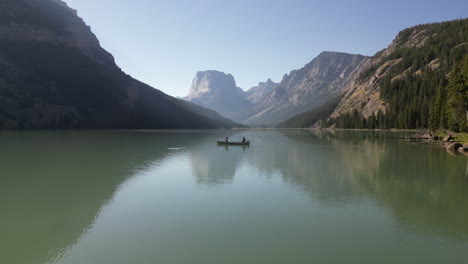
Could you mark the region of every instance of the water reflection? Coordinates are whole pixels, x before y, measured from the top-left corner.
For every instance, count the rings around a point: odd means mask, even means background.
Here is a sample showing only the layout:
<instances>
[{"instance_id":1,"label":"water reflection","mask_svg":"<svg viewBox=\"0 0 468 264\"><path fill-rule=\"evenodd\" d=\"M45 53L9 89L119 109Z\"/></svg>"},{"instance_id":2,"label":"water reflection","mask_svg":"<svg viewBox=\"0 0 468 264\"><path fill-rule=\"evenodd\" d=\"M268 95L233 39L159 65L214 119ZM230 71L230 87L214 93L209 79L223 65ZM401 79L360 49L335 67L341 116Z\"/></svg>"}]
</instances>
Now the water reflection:
<instances>
[{"instance_id":1,"label":"water reflection","mask_svg":"<svg viewBox=\"0 0 468 264\"><path fill-rule=\"evenodd\" d=\"M373 198L390 211L403 228L426 234L442 234L455 238L468 239L468 179L465 175L466 158L462 156L452 157L436 146L424 145L412 145L400 140L395 140L395 134L379 133L352 133L339 131L334 134L323 132L319 134L309 135L299 132L282 133L284 137L295 142L284 145L287 156L282 152L265 151L265 153L274 153L275 162L271 162L272 157L257 154L256 165L259 168L265 167L264 163L277 166L288 181L300 186L322 202L337 201L349 202L349 200L365 196Z\"/></svg>"},{"instance_id":2,"label":"water reflection","mask_svg":"<svg viewBox=\"0 0 468 264\"><path fill-rule=\"evenodd\" d=\"M216 145L216 137L209 137L208 139L198 142L190 151L190 158L193 176L195 177L196 183L202 186L211 188L212 187L219 187L223 185L232 183L233 182L237 167L240 165L246 152L246 148L243 146L222 146Z\"/></svg>"},{"instance_id":3,"label":"water reflection","mask_svg":"<svg viewBox=\"0 0 468 264\"><path fill-rule=\"evenodd\" d=\"M123 132L1 132L0 137L0 167L2 171L0 178L0 207L2 211L0 219L0 233L2 237L0 244L1 251L0 263L44 263L52 257L60 257L64 250L74 243L90 228L101 209L113 196L115 192L134 172L171 154L168 148L181 145L189 146L195 141L183 134L157 133Z\"/></svg>"},{"instance_id":4,"label":"water reflection","mask_svg":"<svg viewBox=\"0 0 468 264\"><path fill-rule=\"evenodd\" d=\"M389 209L403 228L426 234L441 234L456 238L468 239L468 191L468 178L464 176L465 157L451 157L436 146L407 144L405 141L388 140L374 136L370 139L362 139L366 134L354 136L361 138L362 145L355 152L351 148L341 147L349 141L342 138L350 136L343 133L338 137L339 152L343 164L349 168L349 176L352 181L358 183L366 193L380 202L385 208ZM391 135L382 134L383 137Z\"/></svg>"},{"instance_id":5,"label":"water reflection","mask_svg":"<svg viewBox=\"0 0 468 264\"><path fill-rule=\"evenodd\" d=\"M338 207L348 204L359 204L363 199L370 200L385 210L403 230L425 235L436 235L468 241L468 160L463 156L453 157L431 145L411 145L395 139L395 134L347 132L257 131L238 131L228 137L245 137L252 142L250 148L217 146L215 141L231 132L166 133L136 132L5 132L0 134L0 165L2 169L0 189L0 206L2 213L0 220L0 231L4 239L0 240L0 263L42 263L59 258L91 228L103 207L113 199L116 191L122 188L137 171L146 171L158 174L158 163L163 167L171 157L182 153L186 159L175 159L187 164L189 184L195 183L206 196L236 182L237 177L242 177L250 185L255 179L255 188L262 189L264 197L274 197L276 193L264 186L263 178L279 178L285 189L290 188L296 193L303 193L308 202L317 202L324 207ZM239 204L239 213L247 210L244 204ZM251 215L255 214L258 208L252 207ZM280 213L288 208L274 208ZM194 213L205 208L194 208ZM177 193L170 195L179 196L185 195ZM281 201L272 200L272 205ZM231 212L225 208L224 214ZM225 224L212 222L221 226Z\"/></svg>"},{"instance_id":6,"label":"water reflection","mask_svg":"<svg viewBox=\"0 0 468 264\"><path fill-rule=\"evenodd\" d=\"M242 164L246 164L259 175L269 177L280 175L286 183L306 192L324 204L341 204L357 202L363 198L370 198L392 213L402 228L425 234L442 234L455 238L468 239L468 177L466 177L466 158L462 156L452 157L436 146L410 144L397 138L401 136L394 133L378 132L346 132L342 131L330 132L326 131L316 132L288 131L250 131L241 133L252 141L252 147L246 151L239 148L216 147L210 142L205 142L196 147L191 153L192 169L197 182L202 185L219 185L232 183L236 174L236 169Z\"/></svg>"}]
</instances>

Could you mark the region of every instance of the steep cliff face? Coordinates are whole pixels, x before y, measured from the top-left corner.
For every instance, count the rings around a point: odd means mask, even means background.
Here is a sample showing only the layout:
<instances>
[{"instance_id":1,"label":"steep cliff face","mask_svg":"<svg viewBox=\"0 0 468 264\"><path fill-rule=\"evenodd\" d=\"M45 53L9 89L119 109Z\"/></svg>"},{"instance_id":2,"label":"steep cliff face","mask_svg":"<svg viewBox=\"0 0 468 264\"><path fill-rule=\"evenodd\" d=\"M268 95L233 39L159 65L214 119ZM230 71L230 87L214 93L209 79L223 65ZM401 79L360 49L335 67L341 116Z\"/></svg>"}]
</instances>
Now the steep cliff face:
<instances>
[{"instance_id":1,"label":"steep cliff face","mask_svg":"<svg viewBox=\"0 0 468 264\"><path fill-rule=\"evenodd\" d=\"M247 124L257 124L274 125L291 117L298 114L312 109L345 92L345 85L349 80L368 58L364 56L334 52L323 52L316 58L302 68L285 75L279 85L272 90L268 95L256 101L255 114L245 121Z\"/></svg>"},{"instance_id":2,"label":"steep cliff face","mask_svg":"<svg viewBox=\"0 0 468 264\"><path fill-rule=\"evenodd\" d=\"M242 90L236 86L234 78L231 74L226 74L222 72L216 71L202 71L198 72L193 80L191 88L189 94L187 98L189 100L202 100L205 98L218 96L222 95L231 96L238 96L242 94Z\"/></svg>"},{"instance_id":3,"label":"steep cliff face","mask_svg":"<svg viewBox=\"0 0 468 264\"><path fill-rule=\"evenodd\" d=\"M428 37L429 31L425 29L412 31L409 37L404 39L400 37L395 38L393 42L385 49L369 59L357 70L352 78L345 86L346 93L340 104L332 115L332 117L336 117L344 113L350 112L356 109L366 118L373 114L376 114L380 110L385 113L387 109L387 105L381 97L380 88L380 82L384 77L389 75L401 61L400 58L383 61L396 51L401 49L415 47L420 47L424 44Z\"/></svg>"},{"instance_id":4,"label":"steep cliff face","mask_svg":"<svg viewBox=\"0 0 468 264\"><path fill-rule=\"evenodd\" d=\"M189 94L185 99L191 102L214 110L226 117L239 122L245 119L251 112L253 105L250 101L245 98L246 94L241 88L237 87L234 78L231 74L226 74L222 72L209 70L198 72L193 80Z\"/></svg>"},{"instance_id":5,"label":"steep cliff face","mask_svg":"<svg viewBox=\"0 0 468 264\"><path fill-rule=\"evenodd\" d=\"M69 7L62 0L2 0L0 4L0 128L42 128L40 129L79 127L96 128L193 128L231 126L235 124L213 112L169 96L128 76L117 67L112 56L100 46L99 41L82 19L77 16L77 12Z\"/></svg>"},{"instance_id":6,"label":"steep cliff face","mask_svg":"<svg viewBox=\"0 0 468 264\"><path fill-rule=\"evenodd\" d=\"M330 117L336 117L345 113L350 112L356 109L366 118L380 110L385 112L388 105L381 99L379 82L394 66L398 64L399 60L393 60L386 63L377 68L376 70L368 80L362 80L361 76L365 73L366 69L369 69L378 65L382 58L372 58L365 62L354 75L344 86L346 93L344 97L336 109Z\"/></svg>"},{"instance_id":7,"label":"steep cliff face","mask_svg":"<svg viewBox=\"0 0 468 264\"><path fill-rule=\"evenodd\" d=\"M276 125L295 115L311 110L346 92L346 84L350 82L352 77L369 58L365 56L334 52L324 52L302 68L284 75L283 79L278 85L269 79L265 82L261 82L256 86L251 88L246 92L236 86L234 78L230 75L215 71L198 72L194 79L189 94L185 99L189 101L212 109L233 120L254 126Z\"/></svg>"},{"instance_id":8,"label":"steep cliff face","mask_svg":"<svg viewBox=\"0 0 468 264\"><path fill-rule=\"evenodd\" d=\"M270 95L273 90L278 86L278 83L273 82L270 78L265 82L261 82L256 86L250 88L246 93L247 99L253 103L253 104L257 104L258 103L265 98Z\"/></svg>"}]
</instances>

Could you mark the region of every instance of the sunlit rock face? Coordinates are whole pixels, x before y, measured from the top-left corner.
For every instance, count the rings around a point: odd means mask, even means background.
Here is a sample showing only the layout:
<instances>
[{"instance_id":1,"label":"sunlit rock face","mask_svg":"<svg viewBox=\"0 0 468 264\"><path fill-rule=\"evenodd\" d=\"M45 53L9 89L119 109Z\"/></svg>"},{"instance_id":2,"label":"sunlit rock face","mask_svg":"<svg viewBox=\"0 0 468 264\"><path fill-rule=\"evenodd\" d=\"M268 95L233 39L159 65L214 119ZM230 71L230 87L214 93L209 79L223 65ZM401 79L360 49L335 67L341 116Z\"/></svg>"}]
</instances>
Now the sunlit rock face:
<instances>
[{"instance_id":1,"label":"sunlit rock face","mask_svg":"<svg viewBox=\"0 0 468 264\"><path fill-rule=\"evenodd\" d=\"M302 68L284 75L282 81L278 84L269 79L265 82L261 82L256 86L251 88L246 92L237 87L232 75L216 71L208 71L198 72L193 81L189 94L185 99L200 105L210 108L231 119L250 125L275 125L293 116L312 109L332 99L345 93L346 84L368 58L366 56L335 52L323 52Z\"/></svg>"},{"instance_id":2,"label":"sunlit rock face","mask_svg":"<svg viewBox=\"0 0 468 264\"><path fill-rule=\"evenodd\" d=\"M237 86L233 76L219 71L210 70L198 72L193 80L189 94L185 99L191 102L214 110L226 117L238 121L243 121L250 113L253 105L250 101L246 99L246 95L244 91Z\"/></svg>"},{"instance_id":3,"label":"sunlit rock face","mask_svg":"<svg viewBox=\"0 0 468 264\"><path fill-rule=\"evenodd\" d=\"M399 50L416 47L420 48L424 46L431 35L437 33L431 31L431 24L424 27L414 27L407 29L409 33L406 39L398 35L387 48L371 57L362 64L352 77L346 84L345 89L346 93L341 102L331 117L337 117L343 114L356 110L361 113L366 118L373 114L377 114L379 110L386 113L388 104L381 97L381 80L388 76L392 75L402 60L402 58L391 59L386 61L386 59ZM439 70L440 64L440 59L436 58L427 65L425 65L421 68L429 67L432 71ZM402 79L410 68L392 78L392 81L398 79ZM366 79L361 76L368 76Z\"/></svg>"},{"instance_id":4,"label":"sunlit rock face","mask_svg":"<svg viewBox=\"0 0 468 264\"><path fill-rule=\"evenodd\" d=\"M275 125L293 116L312 109L345 92L346 84L355 73L368 58L367 56L335 52L324 52L300 69L291 71L289 74L285 74L281 82L270 92L260 99L256 99L256 107L255 114L245 121L248 124L258 124Z\"/></svg>"}]
</instances>

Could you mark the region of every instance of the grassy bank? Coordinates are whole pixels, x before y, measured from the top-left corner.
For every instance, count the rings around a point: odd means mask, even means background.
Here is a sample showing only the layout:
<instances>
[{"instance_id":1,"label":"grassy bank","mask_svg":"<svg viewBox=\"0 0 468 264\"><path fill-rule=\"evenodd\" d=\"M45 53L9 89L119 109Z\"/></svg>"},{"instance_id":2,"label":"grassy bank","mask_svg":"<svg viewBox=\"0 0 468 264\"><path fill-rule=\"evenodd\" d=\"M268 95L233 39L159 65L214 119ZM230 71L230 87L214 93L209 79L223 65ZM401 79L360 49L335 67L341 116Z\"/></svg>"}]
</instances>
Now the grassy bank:
<instances>
[{"instance_id":1,"label":"grassy bank","mask_svg":"<svg viewBox=\"0 0 468 264\"><path fill-rule=\"evenodd\" d=\"M463 132L459 133L452 133L452 136L456 139L454 140L459 141L463 143L468 143L468 133L466 132ZM452 132L447 131L443 131L438 133L434 136L444 137L450 133Z\"/></svg>"}]
</instances>

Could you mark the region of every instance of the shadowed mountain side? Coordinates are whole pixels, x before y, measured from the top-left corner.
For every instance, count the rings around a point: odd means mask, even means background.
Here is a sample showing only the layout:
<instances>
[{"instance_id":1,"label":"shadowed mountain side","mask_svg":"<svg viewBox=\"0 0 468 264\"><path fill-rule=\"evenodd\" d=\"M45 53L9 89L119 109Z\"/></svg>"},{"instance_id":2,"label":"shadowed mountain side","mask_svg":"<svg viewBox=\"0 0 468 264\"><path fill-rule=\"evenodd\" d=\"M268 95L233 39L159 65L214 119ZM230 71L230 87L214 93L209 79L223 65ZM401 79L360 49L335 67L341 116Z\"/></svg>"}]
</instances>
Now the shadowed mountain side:
<instances>
[{"instance_id":1,"label":"shadowed mountain side","mask_svg":"<svg viewBox=\"0 0 468 264\"><path fill-rule=\"evenodd\" d=\"M313 127L322 128L324 123L326 124L328 117L332 114L336 107L341 101L341 97L336 97L312 110L303 113L295 116L281 123L276 127L287 128L309 128Z\"/></svg>"},{"instance_id":2,"label":"shadowed mountain side","mask_svg":"<svg viewBox=\"0 0 468 264\"><path fill-rule=\"evenodd\" d=\"M2 149L0 156L0 165L2 169L2 184L0 184L0 205L4 213L0 219L1 234L3 238L0 242L1 251L0 262L29 264L44 263L54 256L58 257L77 241L91 227L102 208L113 198L115 192L133 175L147 165L162 161L172 153L167 148L180 146L189 147L205 136L201 134L196 137L188 137L183 133L111 132L66 132L59 134L52 132L25 132L19 133L1 132L0 142Z\"/></svg>"},{"instance_id":3,"label":"shadowed mountain side","mask_svg":"<svg viewBox=\"0 0 468 264\"><path fill-rule=\"evenodd\" d=\"M100 46L99 41L82 19L61 0L8 0L0 2L0 128L16 129L99 128L160 129L191 128L217 128L237 126L234 122L222 117L214 112L200 108L169 96L128 76L116 65L112 56Z\"/></svg>"}]
</instances>

